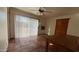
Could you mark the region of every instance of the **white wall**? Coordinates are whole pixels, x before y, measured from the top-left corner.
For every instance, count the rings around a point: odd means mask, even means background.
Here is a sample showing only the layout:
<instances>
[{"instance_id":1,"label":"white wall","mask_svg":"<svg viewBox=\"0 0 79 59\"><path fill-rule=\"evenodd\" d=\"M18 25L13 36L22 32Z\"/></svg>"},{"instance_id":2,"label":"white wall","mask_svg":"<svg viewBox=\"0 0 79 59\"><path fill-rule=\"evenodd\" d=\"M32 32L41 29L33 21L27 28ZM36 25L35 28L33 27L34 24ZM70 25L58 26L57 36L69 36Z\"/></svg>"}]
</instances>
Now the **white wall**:
<instances>
[{"instance_id":1,"label":"white wall","mask_svg":"<svg viewBox=\"0 0 79 59\"><path fill-rule=\"evenodd\" d=\"M46 31L46 27L45 30L41 30L41 26L43 26L47 27L46 23L46 19L45 18L41 18L40 16L39 27L39 31L38 29L39 34L47 34Z\"/></svg>"},{"instance_id":2,"label":"white wall","mask_svg":"<svg viewBox=\"0 0 79 59\"><path fill-rule=\"evenodd\" d=\"M7 8L0 7L0 51L6 51L8 46L8 39L7 26Z\"/></svg>"},{"instance_id":3,"label":"white wall","mask_svg":"<svg viewBox=\"0 0 79 59\"><path fill-rule=\"evenodd\" d=\"M56 22L56 19L66 18L70 18L69 24L68 27L67 34L77 36L79 36L79 13L76 14L68 15L67 15L55 17L50 18L49 26L46 28L50 28L50 31L48 32L50 35L54 35ZM47 24L49 20L48 18L47 22Z\"/></svg>"},{"instance_id":4,"label":"white wall","mask_svg":"<svg viewBox=\"0 0 79 59\"><path fill-rule=\"evenodd\" d=\"M15 33L14 30L15 32L14 28L15 30L14 23L15 25L14 20L14 16L11 12L9 19L10 17L9 22L9 38L14 38L15 37Z\"/></svg>"}]
</instances>

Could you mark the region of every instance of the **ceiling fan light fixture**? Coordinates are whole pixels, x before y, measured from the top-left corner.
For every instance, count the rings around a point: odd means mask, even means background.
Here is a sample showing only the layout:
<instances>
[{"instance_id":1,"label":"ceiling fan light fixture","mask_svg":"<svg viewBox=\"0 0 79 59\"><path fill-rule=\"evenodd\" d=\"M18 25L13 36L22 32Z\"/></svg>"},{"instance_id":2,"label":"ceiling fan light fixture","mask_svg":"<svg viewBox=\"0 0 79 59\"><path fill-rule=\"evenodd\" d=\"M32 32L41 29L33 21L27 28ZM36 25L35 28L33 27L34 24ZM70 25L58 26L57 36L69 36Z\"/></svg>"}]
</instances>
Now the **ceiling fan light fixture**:
<instances>
[{"instance_id":1,"label":"ceiling fan light fixture","mask_svg":"<svg viewBox=\"0 0 79 59\"><path fill-rule=\"evenodd\" d=\"M41 13L40 11L40 15L43 15L42 11Z\"/></svg>"},{"instance_id":2,"label":"ceiling fan light fixture","mask_svg":"<svg viewBox=\"0 0 79 59\"><path fill-rule=\"evenodd\" d=\"M43 15L45 11L46 10L42 7L39 8L40 15Z\"/></svg>"},{"instance_id":3,"label":"ceiling fan light fixture","mask_svg":"<svg viewBox=\"0 0 79 59\"><path fill-rule=\"evenodd\" d=\"M45 12L46 11L45 8L41 7L39 8L39 12Z\"/></svg>"}]
</instances>

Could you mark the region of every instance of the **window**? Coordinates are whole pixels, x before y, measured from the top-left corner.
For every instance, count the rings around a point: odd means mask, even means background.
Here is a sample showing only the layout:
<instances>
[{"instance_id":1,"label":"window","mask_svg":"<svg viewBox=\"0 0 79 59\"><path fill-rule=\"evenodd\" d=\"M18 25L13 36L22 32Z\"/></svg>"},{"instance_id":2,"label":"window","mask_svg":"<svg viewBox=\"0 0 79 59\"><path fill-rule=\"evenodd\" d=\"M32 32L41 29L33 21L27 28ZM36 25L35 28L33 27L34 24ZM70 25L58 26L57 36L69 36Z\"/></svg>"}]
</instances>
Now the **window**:
<instances>
[{"instance_id":1,"label":"window","mask_svg":"<svg viewBox=\"0 0 79 59\"><path fill-rule=\"evenodd\" d=\"M36 19L34 19L27 17L16 15L15 18L15 37L18 38L22 38L30 36L34 36L38 35L38 20Z\"/></svg>"}]
</instances>

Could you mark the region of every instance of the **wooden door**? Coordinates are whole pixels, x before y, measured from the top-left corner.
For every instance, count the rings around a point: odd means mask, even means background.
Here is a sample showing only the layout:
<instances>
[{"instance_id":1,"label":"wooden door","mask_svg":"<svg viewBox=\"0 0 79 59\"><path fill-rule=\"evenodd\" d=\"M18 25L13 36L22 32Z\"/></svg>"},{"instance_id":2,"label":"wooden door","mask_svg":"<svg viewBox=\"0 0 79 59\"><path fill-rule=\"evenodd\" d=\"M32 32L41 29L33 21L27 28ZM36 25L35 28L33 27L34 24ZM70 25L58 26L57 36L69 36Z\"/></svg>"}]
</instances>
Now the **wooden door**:
<instances>
[{"instance_id":1,"label":"wooden door","mask_svg":"<svg viewBox=\"0 0 79 59\"><path fill-rule=\"evenodd\" d=\"M61 36L62 37L66 36L67 32L68 25L69 21L69 18L65 18L63 19L57 19L56 22L56 27L55 32L55 36L59 36L60 37Z\"/></svg>"}]
</instances>

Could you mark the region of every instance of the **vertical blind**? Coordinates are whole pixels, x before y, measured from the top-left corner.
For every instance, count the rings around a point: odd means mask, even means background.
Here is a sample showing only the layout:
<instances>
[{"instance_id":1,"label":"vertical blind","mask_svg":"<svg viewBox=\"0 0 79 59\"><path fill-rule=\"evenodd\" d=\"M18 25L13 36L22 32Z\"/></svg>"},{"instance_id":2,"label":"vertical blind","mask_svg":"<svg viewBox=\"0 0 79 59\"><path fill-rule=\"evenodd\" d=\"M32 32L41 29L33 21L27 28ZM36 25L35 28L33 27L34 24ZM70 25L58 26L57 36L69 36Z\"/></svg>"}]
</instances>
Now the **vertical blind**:
<instances>
[{"instance_id":1,"label":"vertical blind","mask_svg":"<svg viewBox=\"0 0 79 59\"><path fill-rule=\"evenodd\" d=\"M15 37L18 38L22 38L31 36L35 36L38 35L38 20L36 19L31 18L23 16L17 15L15 17Z\"/></svg>"}]
</instances>

